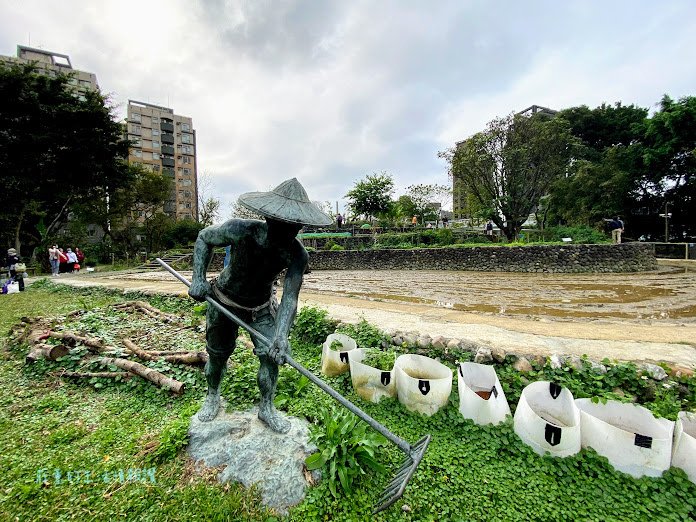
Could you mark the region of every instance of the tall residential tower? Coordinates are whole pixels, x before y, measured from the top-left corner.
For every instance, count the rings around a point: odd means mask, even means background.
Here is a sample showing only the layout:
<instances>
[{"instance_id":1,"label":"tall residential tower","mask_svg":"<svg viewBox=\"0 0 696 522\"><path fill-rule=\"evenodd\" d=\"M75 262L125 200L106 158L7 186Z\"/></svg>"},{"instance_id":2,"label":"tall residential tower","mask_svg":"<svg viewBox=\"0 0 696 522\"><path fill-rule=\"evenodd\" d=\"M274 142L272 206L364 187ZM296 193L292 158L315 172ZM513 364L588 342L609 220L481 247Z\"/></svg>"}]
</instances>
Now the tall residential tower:
<instances>
[{"instance_id":1,"label":"tall residential tower","mask_svg":"<svg viewBox=\"0 0 696 522\"><path fill-rule=\"evenodd\" d=\"M127 111L128 139L134 142L129 154L129 163L140 165L149 170L159 172L175 180L175 187L169 199L164 206L165 213L178 220L187 218L197 220L198 214L197 199L196 137L191 118L174 114L173 109L133 100L129 100Z\"/></svg>"}]
</instances>

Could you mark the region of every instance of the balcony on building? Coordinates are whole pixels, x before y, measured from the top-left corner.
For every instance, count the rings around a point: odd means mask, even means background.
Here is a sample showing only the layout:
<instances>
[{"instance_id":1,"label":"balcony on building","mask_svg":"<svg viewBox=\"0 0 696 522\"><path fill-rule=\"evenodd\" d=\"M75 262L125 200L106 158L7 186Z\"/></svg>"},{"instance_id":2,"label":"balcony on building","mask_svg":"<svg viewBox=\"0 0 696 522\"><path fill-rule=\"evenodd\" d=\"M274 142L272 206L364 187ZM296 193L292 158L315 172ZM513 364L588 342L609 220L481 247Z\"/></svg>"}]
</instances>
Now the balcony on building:
<instances>
[{"instance_id":1,"label":"balcony on building","mask_svg":"<svg viewBox=\"0 0 696 522\"><path fill-rule=\"evenodd\" d=\"M175 178L175 172L173 168L165 167L163 167L162 172L162 173L164 176L172 178L172 179Z\"/></svg>"},{"instance_id":2,"label":"balcony on building","mask_svg":"<svg viewBox=\"0 0 696 522\"><path fill-rule=\"evenodd\" d=\"M167 157L162 157L161 159L163 167L173 167L175 166L175 162L173 158Z\"/></svg>"},{"instance_id":3,"label":"balcony on building","mask_svg":"<svg viewBox=\"0 0 696 522\"><path fill-rule=\"evenodd\" d=\"M173 133L174 131L174 125L170 121L166 121L162 119L160 126L161 131L166 132Z\"/></svg>"},{"instance_id":4,"label":"balcony on building","mask_svg":"<svg viewBox=\"0 0 696 522\"><path fill-rule=\"evenodd\" d=\"M175 150L174 146L170 145L162 145L161 148L161 152L164 154L174 155L175 154Z\"/></svg>"},{"instance_id":5,"label":"balcony on building","mask_svg":"<svg viewBox=\"0 0 696 522\"><path fill-rule=\"evenodd\" d=\"M162 143L164 143L172 145L174 144L174 139L175 139L173 134L161 134L160 139Z\"/></svg>"}]
</instances>

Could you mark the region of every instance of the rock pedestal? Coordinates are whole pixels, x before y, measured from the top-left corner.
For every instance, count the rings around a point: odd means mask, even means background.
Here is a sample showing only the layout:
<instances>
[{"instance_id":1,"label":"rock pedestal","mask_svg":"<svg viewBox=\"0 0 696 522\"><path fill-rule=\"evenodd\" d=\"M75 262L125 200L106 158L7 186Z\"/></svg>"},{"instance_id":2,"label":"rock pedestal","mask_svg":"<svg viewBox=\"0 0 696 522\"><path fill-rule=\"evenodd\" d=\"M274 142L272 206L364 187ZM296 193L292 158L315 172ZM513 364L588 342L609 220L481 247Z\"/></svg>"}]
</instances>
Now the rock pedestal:
<instances>
[{"instance_id":1,"label":"rock pedestal","mask_svg":"<svg viewBox=\"0 0 696 522\"><path fill-rule=\"evenodd\" d=\"M246 412L224 412L224 405L217 417L209 422L200 422L197 415L193 416L189 430L190 439L188 453L194 459L209 467L226 466L217 478L222 482L239 482L248 487L256 483L262 497L262 503L282 515L287 514L289 508L303 501L308 484L303 467L305 458L317 449L309 441L308 422L297 418L285 417L292 423L288 434L275 433L256 417L259 411L255 408Z\"/></svg>"}]
</instances>

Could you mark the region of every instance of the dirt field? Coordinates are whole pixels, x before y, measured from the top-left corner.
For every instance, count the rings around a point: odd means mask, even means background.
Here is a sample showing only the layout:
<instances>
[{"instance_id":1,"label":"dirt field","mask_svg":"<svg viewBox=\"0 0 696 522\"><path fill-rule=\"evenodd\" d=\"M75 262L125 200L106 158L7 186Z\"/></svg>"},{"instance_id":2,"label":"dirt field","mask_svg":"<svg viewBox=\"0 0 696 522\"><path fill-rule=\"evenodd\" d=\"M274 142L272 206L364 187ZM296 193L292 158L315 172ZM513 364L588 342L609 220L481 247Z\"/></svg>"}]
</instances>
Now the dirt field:
<instances>
[{"instance_id":1,"label":"dirt field","mask_svg":"<svg viewBox=\"0 0 696 522\"><path fill-rule=\"evenodd\" d=\"M300 303L322 306L333 316L344 321L355 321L362 317L382 328L461 338L502 347L520 353L542 353L586 354L596 359L661 360L689 367L696 367L696 262L661 262L659 272L628 274L529 274L420 271L317 271L306 275ZM60 282L81 286L94 285L162 293L185 294L185 287L164 272L146 273L122 273L82 274L60 278Z\"/></svg>"}]
</instances>

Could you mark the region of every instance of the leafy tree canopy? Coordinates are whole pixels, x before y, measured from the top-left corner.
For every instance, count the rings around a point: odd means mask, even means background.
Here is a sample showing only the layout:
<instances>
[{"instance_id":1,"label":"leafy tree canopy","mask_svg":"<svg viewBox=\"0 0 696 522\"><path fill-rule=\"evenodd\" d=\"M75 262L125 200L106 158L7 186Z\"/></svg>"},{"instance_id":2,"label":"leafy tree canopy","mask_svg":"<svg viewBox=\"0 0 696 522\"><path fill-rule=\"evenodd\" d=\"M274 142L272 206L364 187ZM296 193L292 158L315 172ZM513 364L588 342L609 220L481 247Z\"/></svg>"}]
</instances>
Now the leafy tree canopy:
<instances>
[{"instance_id":1,"label":"leafy tree canopy","mask_svg":"<svg viewBox=\"0 0 696 522\"><path fill-rule=\"evenodd\" d=\"M370 220L374 216L378 216L389 211L392 204L392 196L394 189L394 182L392 176L383 171L380 175L376 173L369 175L363 180L356 182L353 188L344 196L350 200L349 206L353 214L358 215L363 215Z\"/></svg>"},{"instance_id":2,"label":"leafy tree canopy","mask_svg":"<svg viewBox=\"0 0 696 522\"><path fill-rule=\"evenodd\" d=\"M542 115L524 116L515 114L491 121L485 130L460 143L456 149L440 153L450 164L450 174L461 181L465 191L473 195L483 209L488 209L488 215L510 240L516 238L522 224L539 203L541 197L545 195L551 183L567 173L574 138L571 134L568 122L560 118L552 118Z\"/></svg>"},{"instance_id":3,"label":"leafy tree canopy","mask_svg":"<svg viewBox=\"0 0 696 522\"><path fill-rule=\"evenodd\" d=\"M72 205L95 198L103 198L106 194L131 183L130 172L125 162L128 144L123 138L121 125L117 123L106 100L98 91L79 92L69 84L69 75L52 76L39 74L33 65L9 65L0 63L0 163L3 167L4 190L0 193L0 203L6 223L10 222L12 226L2 228L7 241L19 248L23 241L36 244L44 240L64 223Z\"/></svg>"}]
</instances>

